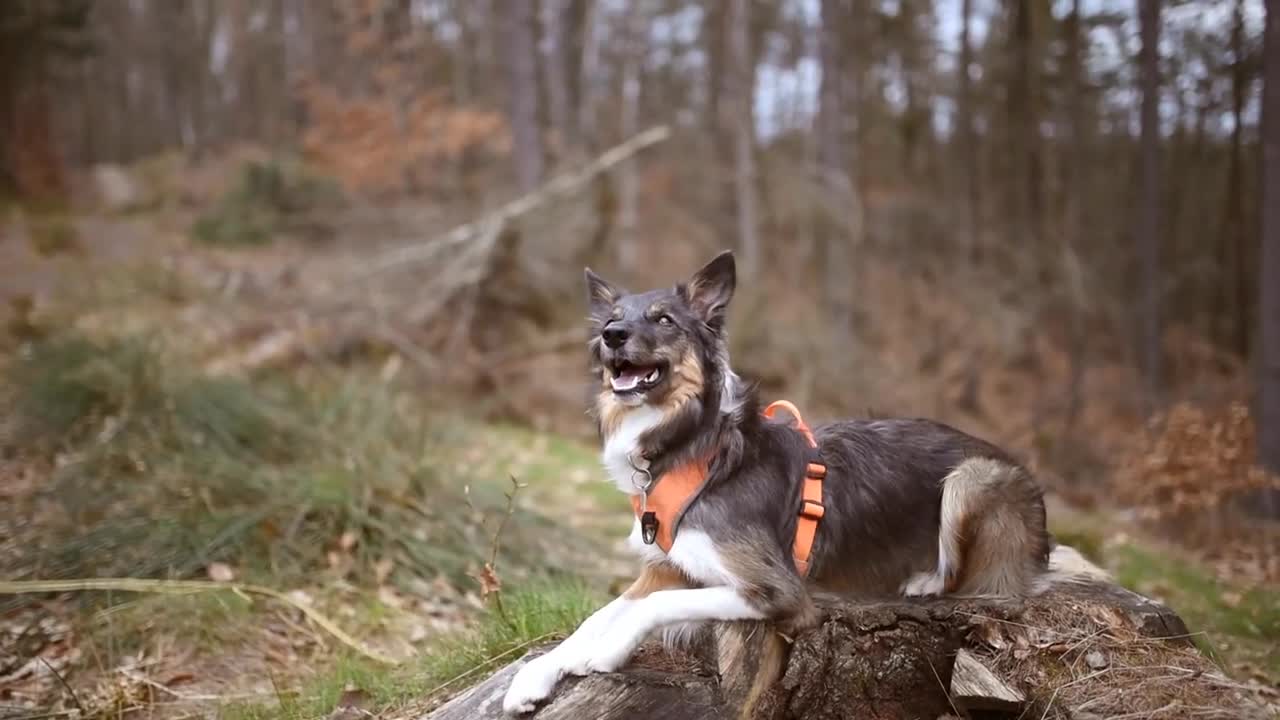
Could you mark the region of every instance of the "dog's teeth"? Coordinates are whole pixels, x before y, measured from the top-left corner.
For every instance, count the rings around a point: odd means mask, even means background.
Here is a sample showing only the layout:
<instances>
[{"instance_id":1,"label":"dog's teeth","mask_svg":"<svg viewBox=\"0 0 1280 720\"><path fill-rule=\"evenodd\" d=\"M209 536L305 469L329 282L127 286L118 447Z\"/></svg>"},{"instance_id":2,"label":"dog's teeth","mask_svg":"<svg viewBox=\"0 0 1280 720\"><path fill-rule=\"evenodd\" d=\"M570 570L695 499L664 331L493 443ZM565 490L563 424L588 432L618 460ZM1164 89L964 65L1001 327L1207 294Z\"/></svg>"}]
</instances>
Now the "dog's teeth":
<instances>
[{"instance_id":1,"label":"dog's teeth","mask_svg":"<svg viewBox=\"0 0 1280 720\"><path fill-rule=\"evenodd\" d=\"M645 382L655 382L659 376L659 372L658 368L653 368L645 377Z\"/></svg>"}]
</instances>

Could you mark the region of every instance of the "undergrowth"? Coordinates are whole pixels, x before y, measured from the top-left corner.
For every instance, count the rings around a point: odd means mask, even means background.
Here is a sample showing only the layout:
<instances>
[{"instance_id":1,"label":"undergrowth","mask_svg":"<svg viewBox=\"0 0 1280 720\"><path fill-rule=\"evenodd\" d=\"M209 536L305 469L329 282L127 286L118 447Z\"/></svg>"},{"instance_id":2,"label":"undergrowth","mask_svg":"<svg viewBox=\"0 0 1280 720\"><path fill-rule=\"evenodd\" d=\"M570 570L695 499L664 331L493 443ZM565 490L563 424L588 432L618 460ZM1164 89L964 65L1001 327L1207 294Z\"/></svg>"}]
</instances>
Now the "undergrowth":
<instances>
[{"instance_id":1,"label":"undergrowth","mask_svg":"<svg viewBox=\"0 0 1280 720\"><path fill-rule=\"evenodd\" d=\"M485 678L487 672L518 659L528 647L567 635L599 605L602 599L578 581L538 582L506 595L501 612L491 607L469 629L433 639L420 655L402 667L391 670L355 656L345 656L296 692L282 693L269 702L232 704L222 709L222 717L232 720L310 720L329 716L340 702L358 702L359 708L378 717L411 704L425 709Z\"/></svg>"},{"instance_id":2,"label":"undergrowth","mask_svg":"<svg viewBox=\"0 0 1280 720\"><path fill-rule=\"evenodd\" d=\"M34 344L7 365L1 391L10 407L0 437L5 454L43 457L52 468L50 479L19 508L35 540L18 547L15 567L5 573L15 579L109 576L186 577L200 574L214 562L230 564L243 578L287 586L331 567L330 554L337 549L350 556L340 579L372 585L380 563L393 562L400 580L443 575L461 584L487 553L493 516L502 512L507 476L493 467L469 468L455 461L457 435L393 386L360 373L241 378L208 377L157 340L138 338L101 340L65 333ZM550 519L518 506L504 542L503 562L515 571L547 568Z\"/></svg>"},{"instance_id":3,"label":"undergrowth","mask_svg":"<svg viewBox=\"0 0 1280 720\"><path fill-rule=\"evenodd\" d=\"M260 162L245 163L232 187L207 211L198 218L191 228L192 237L201 243L224 246L251 246L269 244L280 231L305 231L306 235L328 234L327 229L309 218L341 205L344 198L338 185L330 179L314 174L298 163L278 161Z\"/></svg>"}]
</instances>

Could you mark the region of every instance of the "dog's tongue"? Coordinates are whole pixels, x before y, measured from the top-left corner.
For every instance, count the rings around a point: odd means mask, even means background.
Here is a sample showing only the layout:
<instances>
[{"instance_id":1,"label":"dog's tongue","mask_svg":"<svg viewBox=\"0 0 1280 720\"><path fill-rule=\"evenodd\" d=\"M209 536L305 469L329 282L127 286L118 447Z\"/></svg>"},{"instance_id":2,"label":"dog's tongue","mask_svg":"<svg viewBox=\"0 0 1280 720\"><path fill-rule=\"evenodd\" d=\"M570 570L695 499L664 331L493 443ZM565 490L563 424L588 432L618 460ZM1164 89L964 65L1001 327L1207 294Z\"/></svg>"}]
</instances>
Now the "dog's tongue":
<instances>
[{"instance_id":1,"label":"dog's tongue","mask_svg":"<svg viewBox=\"0 0 1280 720\"><path fill-rule=\"evenodd\" d=\"M631 367L619 373L619 374L612 379L612 386L615 391L628 391L636 388L648 372L649 368Z\"/></svg>"}]
</instances>

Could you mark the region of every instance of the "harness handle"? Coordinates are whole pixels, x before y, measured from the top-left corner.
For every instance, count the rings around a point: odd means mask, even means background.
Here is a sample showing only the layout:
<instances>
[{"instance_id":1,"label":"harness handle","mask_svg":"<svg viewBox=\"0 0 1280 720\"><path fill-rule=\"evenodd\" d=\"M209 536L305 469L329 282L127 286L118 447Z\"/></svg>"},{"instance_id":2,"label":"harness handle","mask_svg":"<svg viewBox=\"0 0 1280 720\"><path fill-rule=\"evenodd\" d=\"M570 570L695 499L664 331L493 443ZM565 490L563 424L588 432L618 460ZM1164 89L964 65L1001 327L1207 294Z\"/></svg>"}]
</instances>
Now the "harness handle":
<instances>
[{"instance_id":1,"label":"harness handle","mask_svg":"<svg viewBox=\"0 0 1280 720\"><path fill-rule=\"evenodd\" d=\"M766 418L772 419L779 409L784 410L795 418L795 424L797 428L804 436L811 447L816 449L818 446L816 440L811 430L802 417L797 407L789 401L783 400L779 400L771 403L764 409L763 414Z\"/></svg>"}]
</instances>

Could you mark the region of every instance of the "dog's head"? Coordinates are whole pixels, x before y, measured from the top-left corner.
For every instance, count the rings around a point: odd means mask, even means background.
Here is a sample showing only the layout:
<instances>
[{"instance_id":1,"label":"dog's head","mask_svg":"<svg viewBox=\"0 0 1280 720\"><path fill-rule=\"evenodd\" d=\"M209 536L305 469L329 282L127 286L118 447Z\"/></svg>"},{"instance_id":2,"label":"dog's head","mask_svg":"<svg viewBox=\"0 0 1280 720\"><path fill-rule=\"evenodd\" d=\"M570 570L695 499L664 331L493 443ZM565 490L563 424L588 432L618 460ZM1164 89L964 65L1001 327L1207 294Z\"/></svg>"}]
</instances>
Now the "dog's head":
<instances>
[{"instance_id":1,"label":"dog's head","mask_svg":"<svg viewBox=\"0 0 1280 720\"><path fill-rule=\"evenodd\" d=\"M687 281L674 287L639 293L627 293L586 269L586 279L590 310L591 335L589 345L592 361L601 383L599 402L602 414L646 404L672 410L695 398L706 399L709 381L723 382L732 375L727 366L724 329L727 307L735 290L736 274L733 254L722 252ZM719 399L722 386L712 385Z\"/></svg>"}]
</instances>

